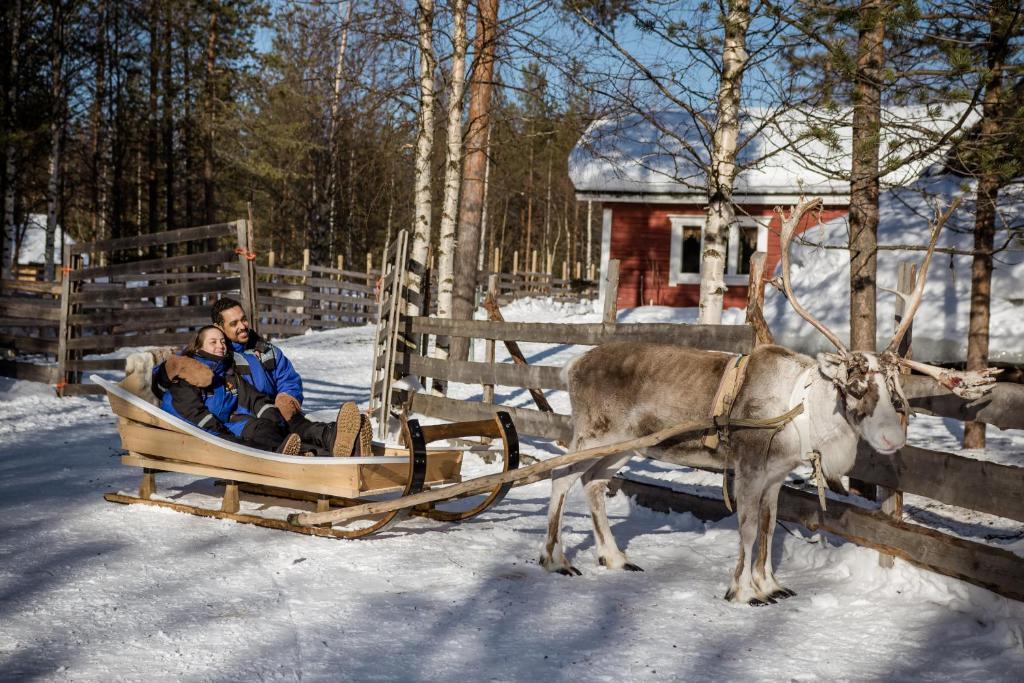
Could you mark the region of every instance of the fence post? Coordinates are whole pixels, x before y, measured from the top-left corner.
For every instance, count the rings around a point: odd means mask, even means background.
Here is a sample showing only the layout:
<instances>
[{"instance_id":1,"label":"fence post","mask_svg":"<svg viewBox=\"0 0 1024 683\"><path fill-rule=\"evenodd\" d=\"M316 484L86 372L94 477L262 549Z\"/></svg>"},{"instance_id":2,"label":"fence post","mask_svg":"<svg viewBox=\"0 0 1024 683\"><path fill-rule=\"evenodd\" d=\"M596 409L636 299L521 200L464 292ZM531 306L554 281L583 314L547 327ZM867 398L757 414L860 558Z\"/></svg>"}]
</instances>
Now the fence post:
<instances>
[{"instance_id":1,"label":"fence post","mask_svg":"<svg viewBox=\"0 0 1024 683\"><path fill-rule=\"evenodd\" d=\"M256 287L255 260L247 257L253 253L252 233L248 219L235 221L237 241L240 248L239 259L240 283L240 293L242 301L243 310L246 311L253 326L259 331L259 314Z\"/></svg>"},{"instance_id":2,"label":"fence post","mask_svg":"<svg viewBox=\"0 0 1024 683\"><path fill-rule=\"evenodd\" d=\"M494 249L491 272L497 273L500 272L500 248L495 247Z\"/></svg>"},{"instance_id":3,"label":"fence post","mask_svg":"<svg viewBox=\"0 0 1024 683\"><path fill-rule=\"evenodd\" d=\"M303 300L303 304L300 310L303 332L310 328L311 319L310 308L311 299L310 270L310 249L303 249L302 268L302 284L304 287Z\"/></svg>"},{"instance_id":4,"label":"fence post","mask_svg":"<svg viewBox=\"0 0 1024 683\"><path fill-rule=\"evenodd\" d=\"M69 320L71 305L70 301L72 290L71 284L72 276L72 258L70 246L64 244L62 252L61 306L58 333L58 352L57 356L58 368L57 385L56 389L59 397L64 395L63 388L64 384L69 382L68 371L67 367L69 358L68 342L70 338L70 329Z\"/></svg>"},{"instance_id":5,"label":"fence post","mask_svg":"<svg viewBox=\"0 0 1024 683\"><path fill-rule=\"evenodd\" d=\"M268 252L268 268L275 268L275 253L273 249Z\"/></svg>"},{"instance_id":6,"label":"fence post","mask_svg":"<svg viewBox=\"0 0 1024 683\"><path fill-rule=\"evenodd\" d=\"M492 301L496 302L498 295L498 274L493 274L488 277L487 284L487 292L486 297ZM484 342L484 362L490 364L494 364L496 343L494 339L486 339ZM493 403L494 397L494 384L485 384L483 387L483 402L488 404Z\"/></svg>"},{"instance_id":7,"label":"fence post","mask_svg":"<svg viewBox=\"0 0 1024 683\"><path fill-rule=\"evenodd\" d=\"M748 284L746 323L752 325L755 330L755 345L774 344L773 336L763 316L764 294L764 284L763 273L765 265L766 252L757 251L750 257L750 270Z\"/></svg>"},{"instance_id":8,"label":"fence post","mask_svg":"<svg viewBox=\"0 0 1024 683\"><path fill-rule=\"evenodd\" d=\"M373 272L373 259L372 252L368 251L366 255L366 285L369 289L374 287ZM367 305L363 307L364 319L364 323L369 323L372 315L371 303L375 303L373 298L371 298L367 293ZM339 278L343 278L342 277L339 273ZM339 288L339 294L341 291Z\"/></svg>"},{"instance_id":9,"label":"fence post","mask_svg":"<svg viewBox=\"0 0 1024 683\"><path fill-rule=\"evenodd\" d=\"M519 257L518 250L514 250L513 254L513 258L512 273L514 277L518 272L518 267Z\"/></svg>"},{"instance_id":10,"label":"fence post","mask_svg":"<svg viewBox=\"0 0 1024 683\"><path fill-rule=\"evenodd\" d=\"M880 503L880 509L886 515L898 521L902 519L903 501L903 492L878 485L877 490L877 498ZM897 280L897 291L910 296L916 284L916 265L907 259L899 262ZM900 343L897 353L901 356L909 359L912 355L912 323ZM896 297L894 325L898 327L905 313L905 302L903 297ZM879 557L879 565L884 568L892 568L894 564L894 556L880 552ZM906 429L906 417L901 415L901 421ZM909 374L909 369L901 368L900 373Z\"/></svg>"},{"instance_id":11,"label":"fence post","mask_svg":"<svg viewBox=\"0 0 1024 683\"><path fill-rule=\"evenodd\" d=\"M617 299L619 284L620 261L617 259L611 259L608 264L607 275L605 283L605 295L603 303L603 309L602 322L606 324L614 324L616 321Z\"/></svg>"}]
</instances>

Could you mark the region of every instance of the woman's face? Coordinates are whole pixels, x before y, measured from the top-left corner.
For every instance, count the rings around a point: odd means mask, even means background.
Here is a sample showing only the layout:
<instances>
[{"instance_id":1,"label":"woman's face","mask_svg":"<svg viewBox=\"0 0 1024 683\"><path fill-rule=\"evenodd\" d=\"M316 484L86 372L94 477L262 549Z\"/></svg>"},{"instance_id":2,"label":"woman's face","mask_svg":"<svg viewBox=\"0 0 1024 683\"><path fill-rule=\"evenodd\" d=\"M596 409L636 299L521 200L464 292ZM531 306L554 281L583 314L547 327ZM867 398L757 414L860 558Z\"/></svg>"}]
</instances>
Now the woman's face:
<instances>
[{"instance_id":1,"label":"woman's face","mask_svg":"<svg viewBox=\"0 0 1024 683\"><path fill-rule=\"evenodd\" d=\"M223 357L226 352L226 343L224 335L221 331L215 329L213 330L208 330L204 333L201 344L201 350L208 354L219 357Z\"/></svg>"}]
</instances>

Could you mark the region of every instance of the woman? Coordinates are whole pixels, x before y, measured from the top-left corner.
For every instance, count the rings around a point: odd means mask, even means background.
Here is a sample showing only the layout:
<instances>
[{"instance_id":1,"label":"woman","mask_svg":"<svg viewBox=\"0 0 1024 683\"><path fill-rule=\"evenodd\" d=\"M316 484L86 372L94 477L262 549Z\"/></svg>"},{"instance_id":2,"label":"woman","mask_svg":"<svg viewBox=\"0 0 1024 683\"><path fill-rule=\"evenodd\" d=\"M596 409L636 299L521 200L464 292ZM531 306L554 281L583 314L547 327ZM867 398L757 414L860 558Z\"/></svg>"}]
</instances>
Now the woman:
<instances>
[{"instance_id":1,"label":"woman","mask_svg":"<svg viewBox=\"0 0 1024 683\"><path fill-rule=\"evenodd\" d=\"M311 423L300 414L290 415L287 423L268 395L260 392L234 372L232 357L227 351L227 341L219 328L211 325L200 330L193 341L184 350L179 358L192 358L204 367L198 372L194 362L167 363L171 384L162 401L162 408L167 412L221 437L261 449L295 456L303 450L303 437L312 449L325 450L334 455L352 455L350 429L339 429L338 424ZM343 409L339 414L339 423L351 418Z\"/></svg>"}]
</instances>

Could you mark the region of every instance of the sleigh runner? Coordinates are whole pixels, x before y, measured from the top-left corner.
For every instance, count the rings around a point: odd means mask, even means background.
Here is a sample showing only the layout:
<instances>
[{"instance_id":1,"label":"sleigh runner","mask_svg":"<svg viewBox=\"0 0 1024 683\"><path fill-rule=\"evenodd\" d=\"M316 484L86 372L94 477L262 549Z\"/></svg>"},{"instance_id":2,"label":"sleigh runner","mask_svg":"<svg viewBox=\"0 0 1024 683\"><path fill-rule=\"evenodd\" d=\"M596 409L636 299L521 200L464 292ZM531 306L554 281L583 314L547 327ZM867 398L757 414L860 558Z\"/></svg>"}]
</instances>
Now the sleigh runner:
<instances>
[{"instance_id":1,"label":"sleigh runner","mask_svg":"<svg viewBox=\"0 0 1024 683\"><path fill-rule=\"evenodd\" d=\"M491 447L427 447L431 442L474 436L501 440L502 471L514 470L519 464L518 438L509 414L499 411L493 419L422 427L416 419L402 422L402 446L374 442L372 457L307 457L275 454L225 441L163 411L115 384L94 376L90 379L105 389L112 410L118 418L124 465L143 468L138 496L109 492L104 498L110 502L158 506L192 514L319 536L357 538L378 532L411 514L444 521L457 521L471 518L502 499L511 484L497 484L482 492L483 498L469 507L443 508L437 503L393 510L355 520L348 528L292 524L285 519L241 509L240 494L260 497L260 509L282 508L288 512L327 512L334 508L368 503L379 497L409 496L427 490L459 483L464 452ZM156 497L156 473L173 472L217 480L224 488L219 510ZM461 497L457 491L450 498Z\"/></svg>"}]
</instances>

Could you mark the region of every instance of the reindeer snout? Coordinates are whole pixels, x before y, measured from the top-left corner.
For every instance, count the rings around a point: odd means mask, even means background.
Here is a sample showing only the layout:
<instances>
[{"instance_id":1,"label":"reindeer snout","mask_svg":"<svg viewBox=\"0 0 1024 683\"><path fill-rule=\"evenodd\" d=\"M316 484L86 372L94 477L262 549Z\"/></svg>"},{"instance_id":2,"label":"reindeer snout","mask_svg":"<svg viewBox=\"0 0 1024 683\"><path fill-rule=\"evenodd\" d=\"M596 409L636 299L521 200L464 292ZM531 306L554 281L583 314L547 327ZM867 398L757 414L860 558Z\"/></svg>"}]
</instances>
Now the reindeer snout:
<instances>
[{"instance_id":1,"label":"reindeer snout","mask_svg":"<svg viewBox=\"0 0 1024 683\"><path fill-rule=\"evenodd\" d=\"M906 440L902 430L883 433L879 435L879 444L876 445L876 450L885 453L892 453L902 448Z\"/></svg>"}]
</instances>

